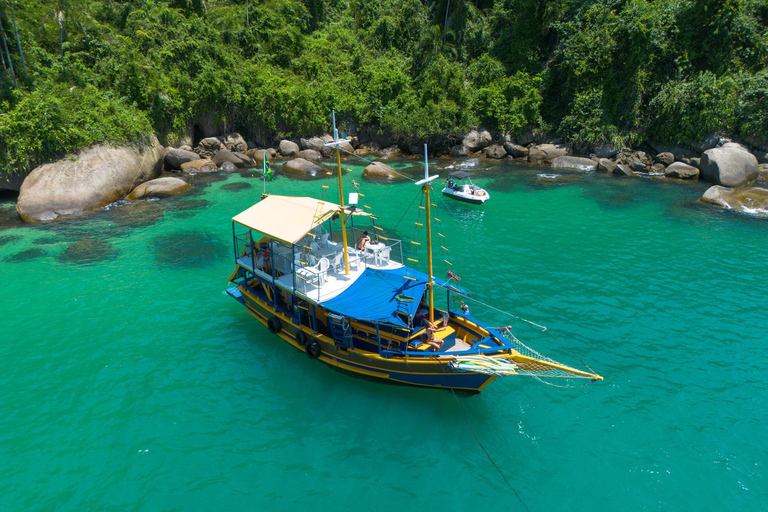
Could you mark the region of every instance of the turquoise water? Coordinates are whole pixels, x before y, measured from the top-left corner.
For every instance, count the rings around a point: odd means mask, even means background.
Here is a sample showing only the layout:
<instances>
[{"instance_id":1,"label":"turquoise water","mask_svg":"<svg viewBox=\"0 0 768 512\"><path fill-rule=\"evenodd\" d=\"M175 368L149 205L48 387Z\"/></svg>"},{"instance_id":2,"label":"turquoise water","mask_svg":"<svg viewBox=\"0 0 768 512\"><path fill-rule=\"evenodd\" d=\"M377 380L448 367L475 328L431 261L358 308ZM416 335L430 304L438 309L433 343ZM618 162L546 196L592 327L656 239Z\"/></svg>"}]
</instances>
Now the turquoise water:
<instances>
[{"instance_id":1,"label":"turquoise water","mask_svg":"<svg viewBox=\"0 0 768 512\"><path fill-rule=\"evenodd\" d=\"M195 177L193 193L169 199L116 205L86 217L30 227L15 220L10 198L0 202L0 274L3 341L0 345L0 510L391 510L462 510L470 508L537 511L766 510L768 335L766 265L768 222L697 204L705 185L599 175L543 177L540 170L479 164L477 182L491 192L491 201L480 207L436 200L453 267L463 286L475 292L471 313L493 325L513 325L521 339L548 356L579 367L581 360L607 380L579 387L552 386L526 377L495 380L480 395L455 397L448 391L411 388L363 380L333 370L279 341L224 293L233 264L230 218L257 200L263 185L249 173ZM374 206L384 226L404 236L411 236L418 190L410 183L372 185L356 174L367 204ZM279 180L267 185L272 193L318 195L322 183ZM546 332L496 309L548 327ZM447 162L434 162L432 171L445 175Z\"/></svg>"}]
</instances>

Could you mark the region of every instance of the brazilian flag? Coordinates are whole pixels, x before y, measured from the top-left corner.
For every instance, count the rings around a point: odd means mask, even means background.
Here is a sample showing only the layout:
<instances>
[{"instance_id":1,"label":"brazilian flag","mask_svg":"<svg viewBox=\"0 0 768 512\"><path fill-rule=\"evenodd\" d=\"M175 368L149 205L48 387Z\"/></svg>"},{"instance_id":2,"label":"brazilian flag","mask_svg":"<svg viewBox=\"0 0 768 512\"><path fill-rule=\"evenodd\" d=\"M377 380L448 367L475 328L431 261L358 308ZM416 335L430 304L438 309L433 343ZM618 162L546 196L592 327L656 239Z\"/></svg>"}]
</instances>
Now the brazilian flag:
<instances>
[{"instance_id":1,"label":"brazilian flag","mask_svg":"<svg viewBox=\"0 0 768 512\"><path fill-rule=\"evenodd\" d=\"M270 181L274 180L274 176L266 153L266 151L263 156L263 173L264 177L269 179Z\"/></svg>"}]
</instances>

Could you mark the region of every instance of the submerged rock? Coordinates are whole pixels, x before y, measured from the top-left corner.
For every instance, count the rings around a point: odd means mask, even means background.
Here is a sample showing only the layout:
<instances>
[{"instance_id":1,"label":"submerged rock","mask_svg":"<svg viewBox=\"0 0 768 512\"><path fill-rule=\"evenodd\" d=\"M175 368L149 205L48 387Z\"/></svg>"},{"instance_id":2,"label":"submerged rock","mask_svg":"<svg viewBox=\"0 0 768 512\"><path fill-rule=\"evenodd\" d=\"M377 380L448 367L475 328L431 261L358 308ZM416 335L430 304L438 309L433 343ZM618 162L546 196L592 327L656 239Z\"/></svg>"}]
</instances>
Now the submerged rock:
<instances>
[{"instance_id":1,"label":"submerged rock","mask_svg":"<svg viewBox=\"0 0 768 512\"><path fill-rule=\"evenodd\" d=\"M715 185L707 190L701 198L701 202L718 205L728 209L743 210L760 210L768 213L768 190L763 188L755 187L737 189Z\"/></svg>"},{"instance_id":2,"label":"submerged rock","mask_svg":"<svg viewBox=\"0 0 768 512\"><path fill-rule=\"evenodd\" d=\"M173 177L166 177L164 178L158 178L144 183L135 188L127 197L126 199L130 201L143 198L154 197L165 197L177 194L192 187L188 183L181 179Z\"/></svg>"},{"instance_id":3,"label":"submerged rock","mask_svg":"<svg viewBox=\"0 0 768 512\"><path fill-rule=\"evenodd\" d=\"M699 169L682 162L674 162L667 167L664 171L667 177L681 179L696 179L699 175Z\"/></svg>"},{"instance_id":4,"label":"submerged rock","mask_svg":"<svg viewBox=\"0 0 768 512\"><path fill-rule=\"evenodd\" d=\"M328 172L326 169L316 164L302 158L296 158L284 163L281 167L281 172L288 176L303 178L318 178L326 176Z\"/></svg>"},{"instance_id":5,"label":"submerged rock","mask_svg":"<svg viewBox=\"0 0 768 512\"><path fill-rule=\"evenodd\" d=\"M379 161L375 161L368 165L363 172L363 177L373 180L381 180L392 181L402 179L402 177L391 167Z\"/></svg>"},{"instance_id":6,"label":"submerged rock","mask_svg":"<svg viewBox=\"0 0 768 512\"><path fill-rule=\"evenodd\" d=\"M599 165L596 162L588 158L569 156L557 156L552 162L552 169L558 169L585 172L595 171Z\"/></svg>"},{"instance_id":7,"label":"submerged rock","mask_svg":"<svg viewBox=\"0 0 768 512\"><path fill-rule=\"evenodd\" d=\"M100 239L83 239L70 244L67 248L59 257L59 260L64 262L85 264L86 263L92 263L114 257L118 253L107 241Z\"/></svg>"}]
</instances>

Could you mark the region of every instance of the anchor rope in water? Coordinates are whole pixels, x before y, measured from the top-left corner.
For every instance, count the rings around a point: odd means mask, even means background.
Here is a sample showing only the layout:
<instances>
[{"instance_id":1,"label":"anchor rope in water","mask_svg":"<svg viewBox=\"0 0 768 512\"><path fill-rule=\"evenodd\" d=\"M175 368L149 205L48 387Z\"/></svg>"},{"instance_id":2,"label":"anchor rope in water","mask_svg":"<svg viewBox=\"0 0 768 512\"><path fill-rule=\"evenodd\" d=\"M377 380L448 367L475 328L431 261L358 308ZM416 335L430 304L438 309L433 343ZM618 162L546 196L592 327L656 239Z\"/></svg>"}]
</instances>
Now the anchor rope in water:
<instances>
[{"instance_id":1,"label":"anchor rope in water","mask_svg":"<svg viewBox=\"0 0 768 512\"><path fill-rule=\"evenodd\" d=\"M506 484L514 494L524 509L529 512L530 510L522 499L517 490L513 487L499 467L495 462L482 443L479 439L472 426L466 413L461 405L455 390L450 384L449 380L444 368L441 364L440 366L446 378L446 382L462 415L467 426L475 441Z\"/></svg>"}]
</instances>

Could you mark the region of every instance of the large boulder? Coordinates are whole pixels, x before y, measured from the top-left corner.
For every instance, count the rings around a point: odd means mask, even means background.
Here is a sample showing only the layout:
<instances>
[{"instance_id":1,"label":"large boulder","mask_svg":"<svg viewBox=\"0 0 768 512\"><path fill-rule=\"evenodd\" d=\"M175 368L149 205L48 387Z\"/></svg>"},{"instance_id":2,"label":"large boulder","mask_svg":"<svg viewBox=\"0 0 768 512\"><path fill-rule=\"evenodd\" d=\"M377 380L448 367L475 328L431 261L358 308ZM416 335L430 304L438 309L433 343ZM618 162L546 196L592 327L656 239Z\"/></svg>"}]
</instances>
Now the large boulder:
<instances>
[{"instance_id":1,"label":"large boulder","mask_svg":"<svg viewBox=\"0 0 768 512\"><path fill-rule=\"evenodd\" d=\"M654 162L663 164L665 166L669 166L675 162L675 155L670 152L660 152L653 157Z\"/></svg>"},{"instance_id":2,"label":"large boulder","mask_svg":"<svg viewBox=\"0 0 768 512\"><path fill-rule=\"evenodd\" d=\"M503 145L495 144L485 148L484 153L486 158L497 159L501 159L507 157L507 152Z\"/></svg>"},{"instance_id":3,"label":"large boulder","mask_svg":"<svg viewBox=\"0 0 768 512\"><path fill-rule=\"evenodd\" d=\"M59 217L91 211L105 206L124 197L139 184L157 177L161 171L163 159L163 148L154 136L147 146L114 147L103 145L82 150L74 160L68 158L36 168L26 178L21 187L17 203L17 211L25 222L51 221Z\"/></svg>"},{"instance_id":4,"label":"large boulder","mask_svg":"<svg viewBox=\"0 0 768 512\"><path fill-rule=\"evenodd\" d=\"M700 177L701 179L715 184L733 188L743 187L754 182L758 176L758 163L756 157L741 146L736 144L727 144L723 146L707 150L702 153L699 167L701 172Z\"/></svg>"},{"instance_id":5,"label":"large boulder","mask_svg":"<svg viewBox=\"0 0 768 512\"><path fill-rule=\"evenodd\" d=\"M241 153L245 153L248 149L248 145L242 136L238 133L230 133L220 138L225 148L234 153L238 152Z\"/></svg>"},{"instance_id":6,"label":"large boulder","mask_svg":"<svg viewBox=\"0 0 768 512\"><path fill-rule=\"evenodd\" d=\"M616 175L625 176L634 176L635 174L630 167L624 164L618 164L612 169L612 174Z\"/></svg>"},{"instance_id":7,"label":"large boulder","mask_svg":"<svg viewBox=\"0 0 768 512\"><path fill-rule=\"evenodd\" d=\"M186 182L180 178L172 177L159 178L143 183L130 192L126 198L128 201L151 197L164 197L177 194L192 187Z\"/></svg>"},{"instance_id":8,"label":"large boulder","mask_svg":"<svg viewBox=\"0 0 768 512\"><path fill-rule=\"evenodd\" d=\"M327 176L328 172L326 169L314 163L302 158L295 158L284 163L281 167L281 172L286 175L301 178L319 178Z\"/></svg>"},{"instance_id":9,"label":"large boulder","mask_svg":"<svg viewBox=\"0 0 768 512\"><path fill-rule=\"evenodd\" d=\"M608 158L600 158L598 162L597 171L600 172L612 173L617 164L612 160Z\"/></svg>"},{"instance_id":10,"label":"large boulder","mask_svg":"<svg viewBox=\"0 0 768 512\"><path fill-rule=\"evenodd\" d=\"M220 167L225 163L232 163L234 166L242 168L253 166L253 163L249 157L245 154L232 152L226 149L220 149L212 159L213 162Z\"/></svg>"},{"instance_id":11,"label":"large boulder","mask_svg":"<svg viewBox=\"0 0 768 512\"><path fill-rule=\"evenodd\" d=\"M225 148L225 147L219 138L215 137L209 137L201 140L198 145L195 151L201 158L210 158L214 156L218 151Z\"/></svg>"},{"instance_id":12,"label":"large boulder","mask_svg":"<svg viewBox=\"0 0 768 512\"><path fill-rule=\"evenodd\" d=\"M323 153L324 145L324 140L319 137L313 137L309 139L301 138L301 147L305 150L312 150L316 151L321 154Z\"/></svg>"},{"instance_id":13,"label":"large boulder","mask_svg":"<svg viewBox=\"0 0 768 512\"><path fill-rule=\"evenodd\" d=\"M529 151L527 147L516 144L510 141L506 141L503 145L508 155L512 156L514 158L519 158L528 156Z\"/></svg>"},{"instance_id":14,"label":"large boulder","mask_svg":"<svg viewBox=\"0 0 768 512\"><path fill-rule=\"evenodd\" d=\"M543 144L539 145L535 145L529 148L528 161L536 165L548 164L554 160L557 156L565 156L568 154L568 150L567 146L560 144Z\"/></svg>"},{"instance_id":15,"label":"large boulder","mask_svg":"<svg viewBox=\"0 0 768 512\"><path fill-rule=\"evenodd\" d=\"M598 166L597 162L588 158L569 156L557 156L552 162L552 168L573 171L586 172L595 171Z\"/></svg>"},{"instance_id":16,"label":"large boulder","mask_svg":"<svg viewBox=\"0 0 768 512\"><path fill-rule=\"evenodd\" d=\"M336 154L336 145L326 146L324 145L334 141L332 136L327 134L320 137L323 142L324 146L321 152L324 157L335 156ZM351 141L345 139L341 139L344 141L339 143L342 154L347 153L353 153L354 149Z\"/></svg>"},{"instance_id":17,"label":"large boulder","mask_svg":"<svg viewBox=\"0 0 768 512\"><path fill-rule=\"evenodd\" d=\"M493 140L489 131L484 129L478 130L474 129L465 135L462 142L464 146L466 146L470 152L477 152L491 145Z\"/></svg>"},{"instance_id":18,"label":"large boulder","mask_svg":"<svg viewBox=\"0 0 768 512\"><path fill-rule=\"evenodd\" d=\"M298 145L294 142L286 139L280 141L279 146L279 151L282 156L287 157L293 157L298 153L300 149Z\"/></svg>"},{"instance_id":19,"label":"large boulder","mask_svg":"<svg viewBox=\"0 0 768 512\"><path fill-rule=\"evenodd\" d=\"M216 172L218 169L218 165L213 162L210 158L205 158L183 163L181 166L181 171L184 172L196 173L199 172Z\"/></svg>"},{"instance_id":20,"label":"large boulder","mask_svg":"<svg viewBox=\"0 0 768 512\"><path fill-rule=\"evenodd\" d=\"M704 194L700 200L705 203L715 204L730 209L735 209L751 211L758 210L768 211L768 190L756 187L735 189L716 185L709 188Z\"/></svg>"},{"instance_id":21,"label":"large boulder","mask_svg":"<svg viewBox=\"0 0 768 512\"><path fill-rule=\"evenodd\" d=\"M452 147L449 153L451 156L460 157L465 157L469 155L469 149L464 144L460 144Z\"/></svg>"},{"instance_id":22,"label":"large boulder","mask_svg":"<svg viewBox=\"0 0 768 512\"><path fill-rule=\"evenodd\" d=\"M194 152L176 148L167 148L165 155L164 160L167 167L174 170L180 170L183 163L199 159L199 155Z\"/></svg>"},{"instance_id":23,"label":"large boulder","mask_svg":"<svg viewBox=\"0 0 768 512\"><path fill-rule=\"evenodd\" d=\"M321 158L321 152L311 149L305 149L297 152L297 157L312 161L319 161Z\"/></svg>"},{"instance_id":24,"label":"large boulder","mask_svg":"<svg viewBox=\"0 0 768 512\"><path fill-rule=\"evenodd\" d=\"M374 161L365 168L362 176L368 179L381 181L382 180L390 181L397 180L402 178L393 168L379 161Z\"/></svg>"},{"instance_id":25,"label":"large boulder","mask_svg":"<svg viewBox=\"0 0 768 512\"><path fill-rule=\"evenodd\" d=\"M666 176L670 178L683 179L693 179L698 178L700 172L697 168L682 162L674 162L667 167L664 171Z\"/></svg>"},{"instance_id":26,"label":"large boulder","mask_svg":"<svg viewBox=\"0 0 768 512\"><path fill-rule=\"evenodd\" d=\"M620 150L622 148L608 144L602 144L599 146L595 146L594 151L595 155L599 158L606 158L606 159L614 157Z\"/></svg>"}]
</instances>

